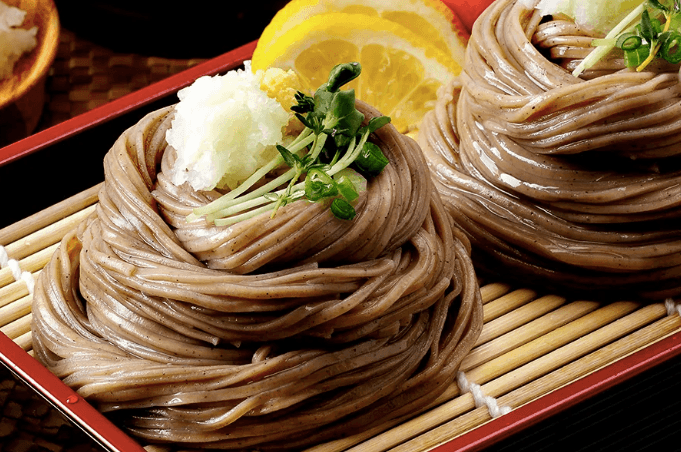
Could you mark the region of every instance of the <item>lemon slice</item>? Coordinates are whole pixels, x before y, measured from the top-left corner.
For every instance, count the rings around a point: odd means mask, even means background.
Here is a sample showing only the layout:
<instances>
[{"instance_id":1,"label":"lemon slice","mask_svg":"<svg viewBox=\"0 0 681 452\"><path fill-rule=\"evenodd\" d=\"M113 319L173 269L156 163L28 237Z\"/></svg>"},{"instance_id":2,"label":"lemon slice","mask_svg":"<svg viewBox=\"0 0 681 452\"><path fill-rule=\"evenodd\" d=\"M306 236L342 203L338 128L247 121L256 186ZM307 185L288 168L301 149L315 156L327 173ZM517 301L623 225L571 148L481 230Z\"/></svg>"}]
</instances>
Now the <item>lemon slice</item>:
<instances>
[{"instance_id":1,"label":"lemon slice","mask_svg":"<svg viewBox=\"0 0 681 452\"><path fill-rule=\"evenodd\" d=\"M454 24L454 14L450 8L440 0L293 0L280 9L258 39L263 46L269 46L294 27L315 15L333 12L339 12L380 17L402 25L426 39L442 51L448 53L458 62L463 63L467 36L463 30L458 30Z\"/></svg>"},{"instance_id":2,"label":"lemon slice","mask_svg":"<svg viewBox=\"0 0 681 452\"><path fill-rule=\"evenodd\" d=\"M385 115L390 116L393 124L403 133L417 129L423 115L434 107L439 87L446 83L461 71L461 66L449 55L401 25L376 16L368 16L364 14L326 13L313 16L281 35L270 45L258 44L252 58L253 71L275 67L286 70L291 69L297 73L306 89L311 92L326 81L330 70L338 63L357 61L362 65L362 75L346 86L355 89L356 97L372 105Z\"/></svg>"}]
</instances>

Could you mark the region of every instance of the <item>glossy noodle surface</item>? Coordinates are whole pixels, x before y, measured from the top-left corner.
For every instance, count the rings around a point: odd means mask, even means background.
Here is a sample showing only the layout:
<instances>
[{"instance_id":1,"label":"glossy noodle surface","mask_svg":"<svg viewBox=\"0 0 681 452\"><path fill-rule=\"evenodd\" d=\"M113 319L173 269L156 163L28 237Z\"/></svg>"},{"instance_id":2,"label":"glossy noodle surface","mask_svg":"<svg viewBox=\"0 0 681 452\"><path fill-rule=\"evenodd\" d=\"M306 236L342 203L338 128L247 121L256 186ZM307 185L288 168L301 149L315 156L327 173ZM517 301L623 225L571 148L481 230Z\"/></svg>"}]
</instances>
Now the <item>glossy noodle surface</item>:
<instances>
[{"instance_id":1,"label":"glossy noodle surface","mask_svg":"<svg viewBox=\"0 0 681 452\"><path fill-rule=\"evenodd\" d=\"M172 185L162 170L175 156L163 138L174 114L171 107L152 113L121 135L104 160L106 178L95 214L65 239L37 282L33 311L33 334L35 355L54 373L144 442L162 442L175 446L223 449L293 449L405 419L425 410L455 379L457 367L477 339L483 321L480 294L466 236L455 228L434 187L418 144L386 125L370 137L391 161L382 174L371 181L357 204L357 217L351 222L337 219L318 204L300 201L284 206L273 219L268 213L229 227L216 227L201 221L187 224L185 215L219 195ZM367 119L380 115L369 106L358 104Z\"/></svg>"},{"instance_id":2,"label":"glossy noodle surface","mask_svg":"<svg viewBox=\"0 0 681 452\"><path fill-rule=\"evenodd\" d=\"M681 88L678 65L656 63L640 73L624 67L621 53L615 52L577 79L570 72L592 50L590 33L568 20L546 19L512 0L497 0L480 17L473 28L463 72L441 95L436 109L426 116L419 139L437 186L457 225L466 231L474 246L473 259L480 268L554 290L573 291L593 297L642 297L657 300L681 294L681 169Z\"/></svg>"}]
</instances>

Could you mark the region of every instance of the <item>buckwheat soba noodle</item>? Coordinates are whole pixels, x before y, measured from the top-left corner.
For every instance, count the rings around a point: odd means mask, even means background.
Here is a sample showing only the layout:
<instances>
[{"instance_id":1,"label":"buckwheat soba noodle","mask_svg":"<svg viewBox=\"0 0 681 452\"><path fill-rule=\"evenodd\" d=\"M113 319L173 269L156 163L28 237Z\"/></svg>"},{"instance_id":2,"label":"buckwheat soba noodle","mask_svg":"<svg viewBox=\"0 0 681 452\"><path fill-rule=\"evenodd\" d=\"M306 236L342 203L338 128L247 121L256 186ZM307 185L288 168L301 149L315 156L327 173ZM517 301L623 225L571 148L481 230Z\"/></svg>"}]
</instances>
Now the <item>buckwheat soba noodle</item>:
<instances>
[{"instance_id":1,"label":"buckwheat soba noodle","mask_svg":"<svg viewBox=\"0 0 681 452\"><path fill-rule=\"evenodd\" d=\"M33 339L36 356L55 374L144 442L161 442L185 448L245 449L294 449L410 417L426 409L454 380L459 363L478 337L482 321L480 291L469 254L471 246L464 234L454 227L432 183L426 163L416 143L387 124L369 138L382 149L391 163L372 181L357 203L357 215L353 221L338 220L318 204L300 200L285 206L273 218L267 213L234 225L218 227L203 221L189 223L184 219L195 207L208 203L218 193L193 191L186 185L174 186L164 172L176 157L164 138L174 116L173 106L150 114L121 135L105 158L105 179L96 212L63 242L37 282L33 312ZM357 103L367 120L379 114L369 106Z\"/></svg>"},{"instance_id":2,"label":"buckwheat soba noodle","mask_svg":"<svg viewBox=\"0 0 681 452\"><path fill-rule=\"evenodd\" d=\"M524 283L574 290L596 296L638 296L655 299L681 294L681 173L678 161L681 154L681 88L678 65L654 63L641 72L625 68L620 50L576 78L571 72L590 51L593 36L570 20L540 17L537 11L513 0L497 0L481 16L474 26L462 74L441 94L437 107L425 117L419 139L437 186L457 225L466 231L473 245L475 267L522 278Z\"/></svg>"}]
</instances>

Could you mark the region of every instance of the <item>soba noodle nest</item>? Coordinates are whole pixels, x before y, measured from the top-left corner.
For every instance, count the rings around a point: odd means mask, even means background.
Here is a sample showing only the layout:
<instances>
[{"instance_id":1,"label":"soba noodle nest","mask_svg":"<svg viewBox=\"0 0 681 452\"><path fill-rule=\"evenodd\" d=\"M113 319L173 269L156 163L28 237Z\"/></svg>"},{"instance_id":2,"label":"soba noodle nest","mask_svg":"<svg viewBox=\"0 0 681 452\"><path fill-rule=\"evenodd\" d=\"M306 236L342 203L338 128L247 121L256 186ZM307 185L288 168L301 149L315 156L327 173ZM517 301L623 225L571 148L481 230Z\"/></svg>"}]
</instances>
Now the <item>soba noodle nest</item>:
<instances>
[{"instance_id":1,"label":"soba noodle nest","mask_svg":"<svg viewBox=\"0 0 681 452\"><path fill-rule=\"evenodd\" d=\"M419 139L439 191L457 225L466 231L473 245L476 268L523 279L524 283L599 297L639 297L657 299L681 295L681 169L681 86L678 65L656 63L640 73L623 66L622 54L616 52L577 79L570 72L591 51L592 36L569 20L543 19L536 12L510 0L497 0L479 17L473 29L462 74L440 96L437 106L424 120Z\"/></svg>"},{"instance_id":2,"label":"soba noodle nest","mask_svg":"<svg viewBox=\"0 0 681 452\"><path fill-rule=\"evenodd\" d=\"M186 223L185 216L217 195L173 186L162 171L174 158L164 139L174 111L171 107L152 113L121 135L105 158L105 179L95 214L65 238L37 282L33 311L33 344L37 358L66 383L145 442L163 442L187 448L244 449L294 449L406 419L428 408L454 380L457 368L478 337L482 321L481 297L466 236L453 227L432 182L423 156L415 142L387 125L371 136L391 162L368 186L357 206L358 216L350 222L337 219L318 204L300 200L281 209L273 219L268 213L229 227L208 226L204 221ZM368 120L379 113L358 103Z\"/></svg>"}]
</instances>

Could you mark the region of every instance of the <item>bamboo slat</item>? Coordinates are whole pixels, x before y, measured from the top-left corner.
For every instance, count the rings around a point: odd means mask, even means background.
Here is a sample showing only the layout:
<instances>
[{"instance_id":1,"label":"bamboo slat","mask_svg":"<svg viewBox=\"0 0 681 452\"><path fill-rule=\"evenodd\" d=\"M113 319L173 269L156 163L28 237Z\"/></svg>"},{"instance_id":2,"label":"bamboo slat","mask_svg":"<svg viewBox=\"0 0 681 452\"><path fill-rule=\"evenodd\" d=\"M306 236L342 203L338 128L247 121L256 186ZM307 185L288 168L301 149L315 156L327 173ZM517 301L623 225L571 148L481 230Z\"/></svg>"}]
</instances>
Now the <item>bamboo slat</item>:
<instances>
[{"instance_id":1,"label":"bamboo slat","mask_svg":"<svg viewBox=\"0 0 681 452\"><path fill-rule=\"evenodd\" d=\"M74 228L94 211L97 200L97 194L102 185L101 183L0 230L0 249L8 260L16 262L21 272L29 274L28 280L35 280L54 252L63 236ZM0 331L18 344L26 351L30 351L32 342L30 329L32 294L26 278L17 279L10 265L0 267Z\"/></svg>"},{"instance_id":2,"label":"bamboo slat","mask_svg":"<svg viewBox=\"0 0 681 452\"><path fill-rule=\"evenodd\" d=\"M1 308L0 309L0 325L3 326L23 317L28 316L31 312L31 308L32 296L26 296Z\"/></svg>"},{"instance_id":3,"label":"bamboo slat","mask_svg":"<svg viewBox=\"0 0 681 452\"><path fill-rule=\"evenodd\" d=\"M21 238L5 246L6 253L11 258L18 260L28 257L33 254L59 242L64 235L71 230L84 219L88 217L95 209L94 205L80 210L45 227Z\"/></svg>"},{"instance_id":4,"label":"bamboo slat","mask_svg":"<svg viewBox=\"0 0 681 452\"><path fill-rule=\"evenodd\" d=\"M12 321L8 322L1 327L0 326L0 331L11 339L16 341L19 337L24 336L30 340L30 325L32 317L30 313Z\"/></svg>"},{"instance_id":5,"label":"bamboo slat","mask_svg":"<svg viewBox=\"0 0 681 452\"><path fill-rule=\"evenodd\" d=\"M97 194L102 184L99 184L93 187L53 205L22 220L0 230L0 245L7 246L35 232L47 227L59 221L68 216L76 213L97 202Z\"/></svg>"},{"instance_id":6,"label":"bamboo slat","mask_svg":"<svg viewBox=\"0 0 681 452\"><path fill-rule=\"evenodd\" d=\"M19 265L19 268L26 272L36 272L42 269L47 263L59 245L56 243L43 249L18 261ZM0 287L4 287L16 281L10 266L0 269Z\"/></svg>"},{"instance_id":7,"label":"bamboo slat","mask_svg":"<svg viewBox=\"0 0 681 452\"><path fill-rule=\"evenodd\" d=\"M477 345L483 344L492 340L523 325L529 321L548 313L565 303L566 299L555 295L551 295L536 299L525 304L507 315L485 322L483 330L476 344Z\"/></svg>"},{"instance_id":8,"label":"bamboo slat","mask_svg":"<svg viewBox=\"0 0 681 452\"><path fill-rule=\"evenodd\" d=\"M450 386L428 411L412 419L389 423L357 435L313 447L308 451L325 452L349 450L366 452L393 451L427 451L489 421L493 417L524 405L629 355L634 352L681 330L681 317L677 312L670 314L664 303L646 304L624 301L604 304L593 300L570 300L558 294L540 295L530 288L519 288L503 282L482 283L484 326L476 345L462 363L457 383ZM47 262L63 236L72 230L96 208L98 185L88 190L6 228L0 230L0 245L8 258L15 261L21 270L35 278ZM0 269L0 331L31 354L31 289L24 278L19 279L8 265Z\"/></svg>"},{"instance_id":9,"label":"bamboo slat","mask_svg":"<svg viewBox=\"0 0 681 452\"><path fill-rule=\"evenodd\" d=\"M30 294L27 285L23 280L19 280L10 283L0 288L0 308L4 307L10 303ZM33 279L37 278L39 271L32 274Z\"/></svg>"},{"instance_id":10,"label":"bamboo slat","mask_svg":"<svg viewBox=\"0 0 681 452\"><path fill-rule=\"evenodd\" d=\"M647 345L678 331L681 326L681 318L677 316L669 316L662 318L666 313L659 304L641 310L606 327L541 358L482 387L484 393L498 398L498 404L513 407L519 407L601 368L607 363L620 359ZM407 441L392 441L395 446L392 451L397 452L417 450L429 450L457 436L490 420L491 416L485 407L476 407L473 398L468 394L457 398L430 413L437 411L448 411L441 419L450 419L434 428L429 428L432 421L427 426L420 425L418 430L426 429L427 433ZM369 451L378 449L366 448L364 443L361 451ZM619 337L623 337L612 343L611 339ZM415 423L423 422L419 418ZM371 440L376 441L378 437Z\"/></svg>"},{"instance_id":11,"label":"bamboo slat","mask_svg":"<svg viewBox=\"0 0 681 452\"><path fill-rule=\"evenodd\" d=\"M598 308L598 304L594 302L575 302L565 306L561 307L543 316L526 323L491 341L474 348L461 364L461 370L467 371L520 347L547 334L553 329L567 324Z\"/></svg>"}]
</instances>

